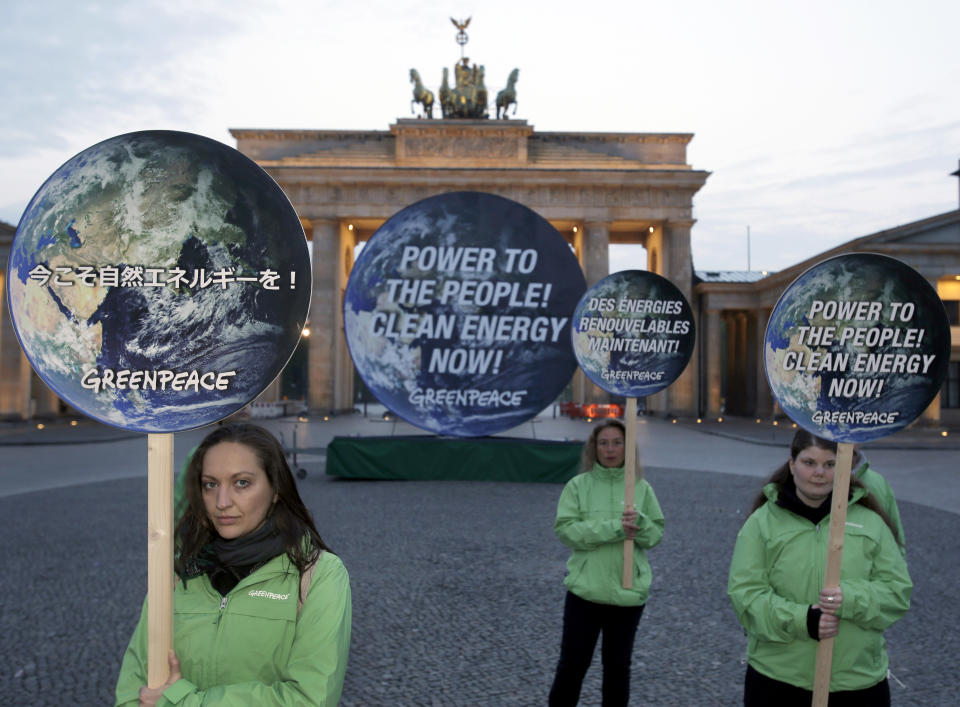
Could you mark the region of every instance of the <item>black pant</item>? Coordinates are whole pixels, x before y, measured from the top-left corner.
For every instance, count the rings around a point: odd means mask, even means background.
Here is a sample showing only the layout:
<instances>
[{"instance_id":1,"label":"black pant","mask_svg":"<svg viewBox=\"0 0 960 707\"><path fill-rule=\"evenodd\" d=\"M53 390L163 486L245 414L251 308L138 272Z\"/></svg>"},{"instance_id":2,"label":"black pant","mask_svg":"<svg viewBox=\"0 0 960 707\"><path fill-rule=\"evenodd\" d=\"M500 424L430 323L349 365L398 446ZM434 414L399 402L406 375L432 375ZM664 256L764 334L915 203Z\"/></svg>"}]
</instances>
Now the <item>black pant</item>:
<instances>
[{"instance_id":1,"label":"black pant","mask_svg":"<svg viewBox=\"0 0 960 707\"><path fill-rule=\"evenodd\" d=\"M561 653L549 698L549 707L574 707L578 702L583 679L590 665L598 636L602 632L601 654L603 667L602 694L602 707L626 707L629 696L630 668L634 639L644 606L623 607L589 602L568 591L565 601Z\"/></svg>"},{"instance_id":2,"label":"black pant","mask_svg":"<svg viewBox=\"0 0 960 707\"><path fill-rule=\"evenodd\" d=\"M780 707L810 707L813 692L765 676L748 665L745 679L744 700L744 707L766 707L773 705ZM874 686L860 690L831 692L828 701L829 707L890 707L890 695L888 681L885 679Z\"/></svg>"}]
</instances>

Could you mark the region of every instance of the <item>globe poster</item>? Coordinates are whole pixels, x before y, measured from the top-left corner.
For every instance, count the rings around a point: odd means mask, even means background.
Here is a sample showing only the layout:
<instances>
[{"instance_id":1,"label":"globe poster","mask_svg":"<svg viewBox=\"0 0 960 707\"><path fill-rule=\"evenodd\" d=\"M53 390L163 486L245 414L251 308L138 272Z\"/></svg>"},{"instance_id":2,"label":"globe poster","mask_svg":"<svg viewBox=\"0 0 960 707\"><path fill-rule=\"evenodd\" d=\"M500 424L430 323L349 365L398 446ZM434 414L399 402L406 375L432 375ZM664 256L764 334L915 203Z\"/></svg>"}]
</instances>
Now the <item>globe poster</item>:
<instances>
[{"instance_id":1,"label":"globe poster","mask_svg":"<svg viewBox=\"0 0 960 707\"><path fill-rule=\"evenodd\" d=\"M475 192L452 192L424 199L395 214L376 231L357 259L345 290L344 327L351 357L363 381L386 407L415 426L444 436L479 437L510 429L534 417L557 398L576 370L576 361L568 343L571 315L586 286L580 266L570 246L546 220L523 205L495 195Z\"/></svg>"},{"instance_id":2,"label":"globe poster","mask_svg":"<svg viewBox=\"0 0 960 707\"><path fill-rule=\"evenodd\" d=\"M653 272L630 269L611 274L591 287L578 303L571 332L574 352L587 377L604 390L630 398L646 397L664 389L680 376L691 358L695 342L695 326L692 309L683 294L672 282Z\"/></svg>"},{"instance_id":3,"label":"globe poster","mask_svg":"<svg viewBox=\"0 0 960 707\"><path fill-rule=\"evenodd\" d=\"M939 393L949 365L950 329L945 309L935 290L920 274L899 260L878 254L846 254L822 261L799 276L782 294L773 311L765 333L764 354L767 377L774 396L788 416L808 431L838 443L862 443L891 434L916 420Z\"/></svg>"},{"instance_id":4,"label":"globe poster","mask_svg":"<svg viewBox=\"0 0 960 707\"><path fill-rule=\"evenodd\" d=\"M298 341L308 313L312 280L307 245L299 218L280 188L260 167L233 148L202 136L172 131L144 131L117 136L86 149L66 162L41 186L23 214L14 239L8 271L9 308L22 349L43 381L70 406L101 422L135 432L173 432L204 426L235 413L260 394L283 369Z\"/></svg>"}]
</instances>

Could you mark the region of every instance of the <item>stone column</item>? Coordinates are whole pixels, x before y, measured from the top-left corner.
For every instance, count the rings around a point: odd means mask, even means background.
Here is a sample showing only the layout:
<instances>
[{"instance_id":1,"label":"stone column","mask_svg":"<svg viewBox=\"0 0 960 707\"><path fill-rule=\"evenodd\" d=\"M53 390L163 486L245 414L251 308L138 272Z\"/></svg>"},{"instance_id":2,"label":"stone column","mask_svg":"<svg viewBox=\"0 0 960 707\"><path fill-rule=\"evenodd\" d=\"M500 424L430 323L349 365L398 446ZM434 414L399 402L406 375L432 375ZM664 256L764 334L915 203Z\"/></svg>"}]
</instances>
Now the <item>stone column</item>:
<instances>
[{"instance_id":1,"label":"stone column","mask_svg":"<svg viewBox=\"0 0 960 707\"><path fill-rule=\"evenodd\" d=\"M586 403L586 389L587 379L581 367L578 365L572 379L572 384L571 399L573 403ZM573 239L574 251L582 269L586 274L585 257L585 240L583 228L579 228L574 235Z\"/></svg>"},{"instance_id":2,"label":"stone column","mask_svg":"<svg viewBox=\"0 0 960 707\"><path fill-rule=\"evenodd\" d=\"M310 310L310 326L311 332L308 361L309 371L308 407L311 411L328 412L335 408L335 375L337 341L341 334L339 330L339 314L340 300L338 284L339 246L339 222L332 218L312 220L312 294Z\"/></svg>"},{"instance_id":3,"label":"stone column","mask_svg":"<svg viewBox=\"0 0 960 707\"><path fill-rule=\"evenodd\" d=\"M22 377L30 381L25 388L31 392L32 396L30 402L32 415L37 415L45 417L54 417L60 415L60 399L54 391L34 372L27 362L25 371L21 371Z\"/></svg>"},{"instance_id":4,"label":"stone column","mask_svg":"<svg viewBox=\"0 0 960 707\"><path fill-rule=\"evenodd\" d=\"M662 275L672 282L683 294L692 307L694 303L692 294L693 278L693 267L690 240L690 232L695 220L671 220L666 222L663 228ZM666 395L666 410L676 415L687 416L695 416L697 412L697 401L698 357L695 351L682 375L660 395ZM697 346L702 345L702 331L698 336Z\"/></svg>"},{"instance_id":5,"label":"stone column","mask_svg":"<svg viewBox=\"0 0 960 707\"><path fill-rule=\"evenodd\" d=\"M663 275L663 259L661 254L663 249L662 245L663 241L663 228L655 228L654 232L647 234L644 239L644 246L647 251L647 269L657 274Z\"/></svg>"},{"instance_id":6,"label":"stone column","mask_svg":"<svg viewBox=\"0 0 960 707\"><path fill-rule=\"evenodd\" d=\"M34 391L33 389L34 373L28 359L25 354L21 351L19 355L19 388L18 409L20 419L25 420L32 418L35 413L36 405L33 396Z\"/></svg>"},{"instance_id":7,"label":"stone column","mask_svg":"<svg viewBox=\"0 0 960 707\"><path fill-rule=\"evenodd\" d=\"M917 423L923 426L939 427L941 420L941 395L938 393L931 403L924 411L918 419Z\"/></svg>"},{"instance_id":8,"label":"stone column","mask_svg":"<svg viewBox=\"0 0 960 707\"><path fill-rule=\"evenodd\" d=\"M707 405L706 416L711 417L717 417L721 411L722 383L722 351L723 343L721 310L706 309L705 335L700 338L700 345L705 347L705 357L707 396Z\"/></svg>"},{"instance_id":9,"label":"stone column","mask_svg":"<svg viewBox=\"0 0 960 707\"><path fill-rule=\"evenodd\" d=\"M609 274L609 245L610 241L609 222L586 222L584 226L583 248L581 258L588 289Z\"/></svg>"},{"instance_id":10,"label":"stone column","mask_svg":"<svg viewBox=\"0 0 960 707\"><path fill-rule=\"evenodd\" d=\"M594 221L584 223L582 245L581 264L584 270L587 287L591 287L609 274L609 222L600 222ZM583 402L592 403L605 403L609 401L610 394L588 379L580 372L583 377Z\"/></svg>"},{"instance_id":11,"label":"stone column","mask_svg":"<svg viewBox=\"0 0 960 707\"><path fill-rule=\"evenodd\" d=\"M19 413L16 399L19 393L16 387L19 376L14 375L15 368L14 364L20 354L8 309L5 305L8 301L6 289L6 276L7 258L0 254L0 302L0 418L13 416Z\"/></svg>"},{"instance_id":12,"label":"stone column","mask_svg":"<svg viewBox=\"0 0 960 707\"><path fill-rule=\"evenodd\" d=\"M24 420L31 418L31 378L32 370L28 360L21 350L7 306L6 277L7 258L3 256L0 260L0 322L0 418L8 417Z\"/></svg>"},{"instance_id":13,"label":"stone column","mask_svg":"<svg viewBox=\"0 0 960 707\"><path fill-rule=\"evenodd\" d=\"M747 406L748 392L748 378L751 374L749 364L750 346L748 332L748 320L746 312L738 311L735 315L736 346L734 360L736 368L736 374L735 379L737 387L735 401L731 412L742 416ZM731 407L728 403L728 412ZM728 394L728 398L734 396Z\"/></svg>"},{"instance_id":14,"label":"stone column","mask_svg":"<svg viewBox=\"0 0 960 707\"><path fill-rule=\"evenodd\" d=\"M938 427L941 422L941 394L939 393L924 411L917 420L915 424L925 426ZM927 276L927 281L934 291L939 293L940 297L945 298L945 294L940 292L939 282L939 278ZM953 345L955 346L957 342L954 340ZM948 360L950 357L948 352Z\"/></svg>"},{"instance_id":15,"label":"stone column","mask_svg":"<svg viewBox=\"0 0 960 707\"><path fill-rule=\"evenodd\" d=\"M765 357L765 333L772 309L760 308L756 310L758 347L757 366L755 415L759 418L770 418L773 413L773 395L766 376Z\"/></svg>"},{"instance_id":16,"label":"stone column","mask_svg":"<svg viewBox=\"0 0 960 707\"><path fill-rule=\"evenodd\" d=\"M343 222L339 226L336 263L335 304L335 341L333 342L335 358L334 403L334 410L341 411L353 409L353 368L346 342L343 319L343 305L345 290L353 263L353 253L356 242L355 231L350 230L347 223Z\"/></svg>"}]
</instances>

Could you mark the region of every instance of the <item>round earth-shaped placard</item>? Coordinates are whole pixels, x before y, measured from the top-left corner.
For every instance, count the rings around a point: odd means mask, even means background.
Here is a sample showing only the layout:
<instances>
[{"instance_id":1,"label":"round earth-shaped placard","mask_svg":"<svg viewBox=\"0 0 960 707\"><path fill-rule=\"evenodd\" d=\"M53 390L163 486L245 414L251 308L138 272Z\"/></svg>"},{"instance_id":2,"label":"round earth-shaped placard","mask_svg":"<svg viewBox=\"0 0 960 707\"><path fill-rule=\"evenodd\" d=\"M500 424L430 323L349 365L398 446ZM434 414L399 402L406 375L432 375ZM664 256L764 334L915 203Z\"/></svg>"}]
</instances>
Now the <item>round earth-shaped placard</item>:
<instances>
[{"instance_id":1,"label":"round earth-shaped placard","mask_svg":"<svg viewBox=\"0 0 960 707\"><path fill-rule=\"evenodd\" d=\"M539 413L559 396L577 367L569 342L570 316L586 285L582 272L571 247L545 219L523 205L495 195L473 192L454 192L431 197L407 207L386 221L366 244L351 272L344 299L344 327L351 357L363 381L385 406L412 424L437 434L470 437L488 435L515 427Z\"/></svg>"},{"instance_id":2,"label":"round earth-shaped placard","mask_svg":"<svg viewBox=\"0 0 960 707\"><path fill-rule=\"evenodd\" d=\"M23 350L42 380L70 406L99 421L128 430L144 432L175 432L203 426L233 414L259 395L281 371L295 349L307 317L311 290L311 273L307 245L299 218L279 186L256 164L236 150L206 137L175 131L144 131L114 137L88 148L65 163L39 189L22 216L13 243L7 279L11 318Z\"/></svg>"},{"instance_id":3,"label":"round earth-shaped placard","mask_svg":"<svg viewBox=\"0 0 960 707\"><path fill-rule=\"evenodd\" d=\"M691 358L695 342L695 324L691 307L682 293L672 282L653 272L636 270L615 272L599 281L585 293L576 308L571 332L575 355L588 378L606 391L627 397L645 397L664 389L680 376Z\"/></svg>"},{"instance_id":4,"label":"round earth-shaped placard","mask_svg":"<svg viewBox=\"0 0 960 707\"><path fill-rule=\"evenodd\" d=\"M948 367L951 333L942 301L926 279L901 261L875 253L841 255L818 263L803 273L782 293L770 317L764 338L764 355L767 377L775 398L789 417L813 434L838 442L859 443L886 436L908 425L923 412L939 392Z\"/></svg>"}]
</instances>

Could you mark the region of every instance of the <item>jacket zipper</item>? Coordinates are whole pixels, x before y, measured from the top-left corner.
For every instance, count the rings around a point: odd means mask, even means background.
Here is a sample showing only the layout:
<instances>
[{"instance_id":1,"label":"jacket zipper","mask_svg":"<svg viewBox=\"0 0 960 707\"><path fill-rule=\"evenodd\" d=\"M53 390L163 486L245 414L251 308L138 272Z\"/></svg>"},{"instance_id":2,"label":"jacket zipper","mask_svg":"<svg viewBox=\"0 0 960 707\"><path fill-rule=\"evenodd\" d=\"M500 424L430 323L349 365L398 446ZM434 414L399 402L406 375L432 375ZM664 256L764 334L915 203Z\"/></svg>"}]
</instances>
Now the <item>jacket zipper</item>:
<instances>
[{"instance_id":1,"label":"jacket zipper","mask_svg":"<svg viewBox=\"0 0 960 707\"><path fill-rule=\"evenodd\" d=\"M215 625L219 625L220 620L222 616L228 600L227 596L223 596L219 607L219 611L216 618L214 622Z\"/></svg>"}]
</instances>

